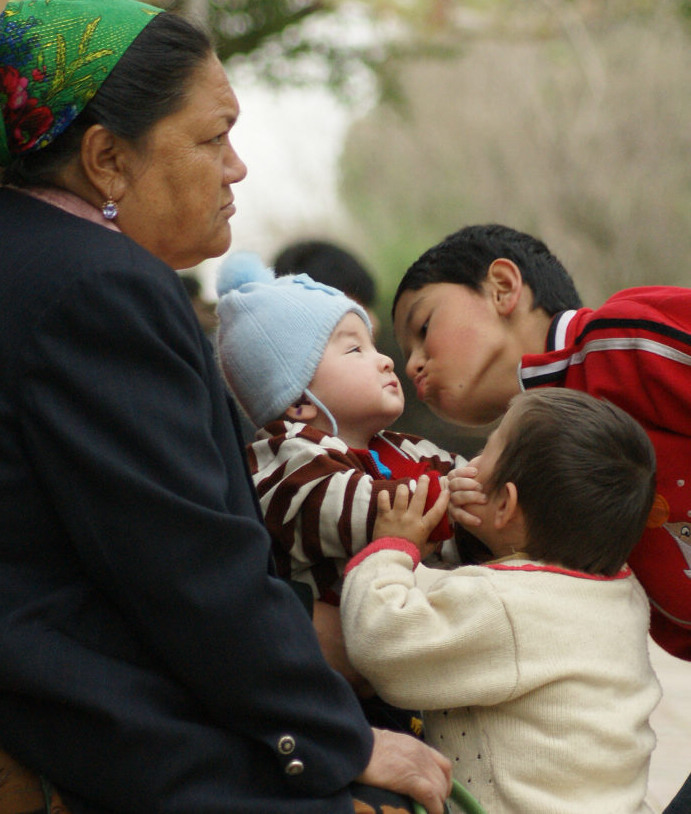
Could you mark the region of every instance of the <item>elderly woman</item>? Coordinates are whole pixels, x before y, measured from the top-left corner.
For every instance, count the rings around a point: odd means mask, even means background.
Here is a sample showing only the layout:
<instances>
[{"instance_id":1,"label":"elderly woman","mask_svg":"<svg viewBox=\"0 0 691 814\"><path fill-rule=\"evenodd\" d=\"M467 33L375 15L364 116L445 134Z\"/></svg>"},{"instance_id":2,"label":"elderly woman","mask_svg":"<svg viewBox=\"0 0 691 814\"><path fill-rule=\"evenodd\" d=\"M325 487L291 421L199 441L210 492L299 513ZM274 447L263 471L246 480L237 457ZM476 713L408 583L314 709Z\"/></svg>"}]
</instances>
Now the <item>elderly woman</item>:
<instances>
[{"instance_id":1,"label":"elderly woman","mask_svg":"<svg viewBox=\"0 0 691 814\"><path fill-rule=\"evenodd\" d=\"M370 729L347 682L326 665L308 616L290 587L273 576L269 545L245 465L236 412L227 398L210 348L175 270L227 251L234 208L232 188L247 172L228 139L238 115L238 101L206 36L173 14L129 0L27 0L7 4L0 26L0 167L0 360L0 738L8 753L55 784L71 812L174 812L180 814L353 814L353 780L366 784L362 796L379 787L412 796L438 814L450 783L449 763L419 741L404 735Z\"/></svg>"}]
</instances>

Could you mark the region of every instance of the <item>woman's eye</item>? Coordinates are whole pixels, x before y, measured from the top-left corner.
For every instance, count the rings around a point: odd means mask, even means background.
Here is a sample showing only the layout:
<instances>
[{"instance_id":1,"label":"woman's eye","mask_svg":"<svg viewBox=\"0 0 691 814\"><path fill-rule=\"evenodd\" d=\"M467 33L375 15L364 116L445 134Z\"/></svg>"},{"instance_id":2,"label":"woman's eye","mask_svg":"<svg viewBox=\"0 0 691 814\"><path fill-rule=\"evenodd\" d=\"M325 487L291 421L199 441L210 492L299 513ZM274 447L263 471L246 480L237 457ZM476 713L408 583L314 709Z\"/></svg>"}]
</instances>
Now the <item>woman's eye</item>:
<instances>
[{"instance_id":1,"label":"woman's eye","mask_svg":"<svg viewBox=\"0 0 691 814\"><path fill-rule=\"evenodd\" d=\"M427 319L421 326L419 331L420 335L424 338L427 334L428 327L429 323L429 319Z\"/></svg>"}]
</instances>

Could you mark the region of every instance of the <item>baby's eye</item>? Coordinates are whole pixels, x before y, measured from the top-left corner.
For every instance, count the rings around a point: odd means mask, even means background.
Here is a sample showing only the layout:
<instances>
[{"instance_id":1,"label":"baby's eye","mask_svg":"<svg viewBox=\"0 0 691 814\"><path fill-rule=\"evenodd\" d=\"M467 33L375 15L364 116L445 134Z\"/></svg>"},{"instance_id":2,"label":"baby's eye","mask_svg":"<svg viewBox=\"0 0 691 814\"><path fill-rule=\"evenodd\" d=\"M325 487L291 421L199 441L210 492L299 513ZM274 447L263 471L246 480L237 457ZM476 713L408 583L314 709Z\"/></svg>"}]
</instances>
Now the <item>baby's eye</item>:
<instances>
[{"instance_id":1,"label":"baby's eye","mask_svg":"<svg viewBox=\"0 0 691 814\"><path fill-rule=\"evenodd\" d=\"M419 331L421 337L426 337L428 329L429 323L429 319L427 319L421 325Z\"/></svg>"},{"instance_id":2,"label":"baby's eye","mask_svg":"<svg viewBox=\"0 0 691 814\"><path fill-rule=\"evenodd\" d=\"M352 347L348 349L347 353L358 353L362 351L362 350L361 346L357 345Z\"/></svg>"}]
</instances>

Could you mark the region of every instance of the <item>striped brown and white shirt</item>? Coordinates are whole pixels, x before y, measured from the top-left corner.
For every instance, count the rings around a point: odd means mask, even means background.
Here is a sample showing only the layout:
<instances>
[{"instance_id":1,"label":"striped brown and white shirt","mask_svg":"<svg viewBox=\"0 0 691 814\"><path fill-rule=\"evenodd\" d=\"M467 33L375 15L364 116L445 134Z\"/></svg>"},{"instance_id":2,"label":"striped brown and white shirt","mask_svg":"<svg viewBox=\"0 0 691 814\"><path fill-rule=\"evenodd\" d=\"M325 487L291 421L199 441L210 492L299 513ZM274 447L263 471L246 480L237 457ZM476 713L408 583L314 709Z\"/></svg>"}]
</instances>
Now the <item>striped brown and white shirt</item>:
<instances>
[{"instance_id":1,"label":"striped brown and white shirt","mask_svg":"<svg viewBox=\"0 0 691 814\"><path fill-rule=\"evenodd\" d=\"M309 584L316 598L338 604L343 571L348 560L372 540L379 491L388 490L392 496L400 482L409 485L424 473L431 478L426 506L430 507L440 493L440 479L452 469L466 465L464 458L441 449L430 441L416 436L384 431L373 437L367 450L353 450L338 438L301 423L278 420L258 431L255 440L248 447L250 466L267 527L272 537L274 554L279 575ZM446 517L429 538L439 543L445 559L456 560L452 526Z\"/></svg>"}]
</instances>

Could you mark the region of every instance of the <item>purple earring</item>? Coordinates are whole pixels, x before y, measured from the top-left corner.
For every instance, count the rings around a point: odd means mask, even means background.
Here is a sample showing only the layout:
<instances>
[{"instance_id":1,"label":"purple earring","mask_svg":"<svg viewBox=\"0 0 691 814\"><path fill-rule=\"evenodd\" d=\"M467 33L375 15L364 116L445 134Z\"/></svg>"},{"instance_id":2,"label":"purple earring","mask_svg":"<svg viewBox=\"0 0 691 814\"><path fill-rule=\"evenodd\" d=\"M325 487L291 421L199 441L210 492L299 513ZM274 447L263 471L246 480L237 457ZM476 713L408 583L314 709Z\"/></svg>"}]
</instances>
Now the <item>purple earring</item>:
<instances>
[{"instance_id":1,"label":"purple earring","mask_svg":"<svg viewBox=\"0 0 691 814\"><path fill-rule=\"evenodd\" d=\"M108 198L102 205L101 209L103 217L107 220L111 221L115 219L118 214L118 210L117 203L110 198Z\"/></svg>"}]
</instances>

